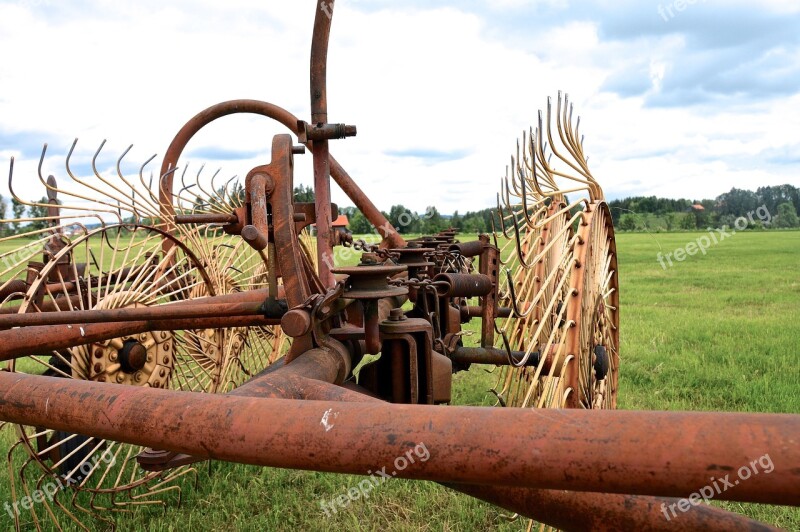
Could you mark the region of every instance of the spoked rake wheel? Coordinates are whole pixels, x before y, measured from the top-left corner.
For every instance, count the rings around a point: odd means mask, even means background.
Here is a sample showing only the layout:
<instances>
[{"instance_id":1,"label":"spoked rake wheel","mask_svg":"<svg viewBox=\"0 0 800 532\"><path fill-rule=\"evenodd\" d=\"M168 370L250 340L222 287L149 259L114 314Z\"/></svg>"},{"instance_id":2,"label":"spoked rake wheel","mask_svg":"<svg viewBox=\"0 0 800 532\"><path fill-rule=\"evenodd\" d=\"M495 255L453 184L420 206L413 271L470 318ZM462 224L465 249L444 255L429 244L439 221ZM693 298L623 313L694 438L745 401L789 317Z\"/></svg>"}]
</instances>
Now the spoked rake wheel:
<instances>
[{"instance_id":1,"label":"spoked rake wheel","mask_svg":"<svg viewBox=\"0 0 800 532\"><path fill-rule=\"evenodd\" d=\"M156 229L140 226L111 226L94 231L68 244L43 267L26 294L18 312L36 313L46 306L56 311L70 311L151 307L184 300L200 288L210 295L215 295L211 279L196 257L176 239ZM128 510L138 505L163 504L162 496L169 491L180 493L180 485L174 481L194 470L182 466L162 473L142 470L137 460L141 447L102 439L27 426L18 426L19 443L30 456L19 469L18 477L25 491L41 489L34 487L49 483L58 485L51 502L75 521L73 512L66 508L67 501L76 509L93 513L100 510ZM221 335L207 335L204 331L180 330L142 333L35 355L9 362L7 370L62 378L190 391L213 392L219 387L224 348L219 342ZM48 502L40 516L54 513ZM161 248L165 239L173 244L167 252ZM16 465L10 457L12 472ZM35 522L37 510L32 508Z\"/></svg>"},{"instance_id":2,"label":"spoked rake wheel","mask_svg":"<svg viewBox=\"0 0 800 532\"><path fill-rule=\"evenodd\" d=\"M506 275L501 286L499 305L512 308L511 316L498 322L497 347L516 354L511 365L504 368L493 391L503 406L550 408L615 408L619 365L619 330L617 261L613 227L601 189L590 173L577 128L573 126L572 109L560 94L555 118L549 101L545 120L540 112L538 129L524 136L498 197L499 221L495 237L500 247ZM563 168L551 164L554 156Z\"/></svg>"}]
</instances>

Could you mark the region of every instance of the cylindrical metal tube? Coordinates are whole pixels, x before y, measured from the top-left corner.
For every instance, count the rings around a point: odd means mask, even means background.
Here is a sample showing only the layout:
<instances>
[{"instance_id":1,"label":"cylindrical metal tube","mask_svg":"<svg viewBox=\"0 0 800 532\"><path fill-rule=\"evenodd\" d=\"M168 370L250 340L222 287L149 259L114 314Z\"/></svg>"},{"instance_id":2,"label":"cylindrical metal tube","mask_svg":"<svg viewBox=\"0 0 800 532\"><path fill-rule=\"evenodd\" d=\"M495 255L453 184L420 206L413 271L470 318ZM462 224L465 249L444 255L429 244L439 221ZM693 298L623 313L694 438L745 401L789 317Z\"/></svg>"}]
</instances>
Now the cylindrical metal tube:
<instances>
[{"instance_id":1,"label":"cylindrical metal tube","mask_svg":"<svg viewBox=\"0 0 800 532\"><path fill-rule=\"evenodd\" d=\"M767 414L551 410L490 408L341 403L248 398L107 385L90 382L0 372L0 420L90 435L203 457L277 467L360 474L393 461L421 443L425 445L430 459L396 471L399 477L463 483L685 497L708 486L721 486L714 498L800 506L800 416Z\"/></svg>"},{"instance_id":2,"label":"cylindrical metal tube","mask_svg":"<svg viewBox=\"0 0 800 532\"><path fill-rule=\"evenodd\" d=\"M453 244L449 246L449 252L456 252L465 257L475 257L481 255L482 252L486 244L480 240L475 240L475 241Z\"/></svg>"},{"instance_id":3,"label":"cylindrical metal tube","mask_svg":"<svg viewBox=\"0 0 800 532\"><path fill-rule=\"evenodd\" d=\"M448 487L567 532L635 530L674 532L716 531L723 532L760 532L777 531L778 529L737 514L702 504L696 506L680 499L616 494L594 493L461 484L444 484Z\"/></svg>"},{"instance_id":4,"label":"cylindrical metal tube","mask_svg":"<svg viewBox=\"0 0 800 532\"><path fill-rule=\"evenodd\" d=\"M480 274L467 274L443 273L438 275L434 278L434 282L441 283L436 286L439 296L444 297L482 297L493 291L493 284L491 280L488 276Z\"/></svg>"}]
</instances>

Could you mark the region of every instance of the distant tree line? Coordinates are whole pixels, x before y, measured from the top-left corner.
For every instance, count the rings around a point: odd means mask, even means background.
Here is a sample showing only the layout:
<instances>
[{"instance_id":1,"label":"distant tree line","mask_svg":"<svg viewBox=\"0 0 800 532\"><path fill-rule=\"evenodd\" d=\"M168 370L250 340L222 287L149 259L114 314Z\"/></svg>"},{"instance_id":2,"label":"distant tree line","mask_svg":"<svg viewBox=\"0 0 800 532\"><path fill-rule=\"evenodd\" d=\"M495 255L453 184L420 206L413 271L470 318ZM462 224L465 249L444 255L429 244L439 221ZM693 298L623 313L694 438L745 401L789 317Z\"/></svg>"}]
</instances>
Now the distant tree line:
<instances>
[{"instance_id":1,"label":"distant tree line","mask_svg":"<svg viewBox=\"0 0 800 532\"><path fill-rule=\"evenodd\" d=\"M737 219L743 217L748 218L749 226L760 227L795 228L800 226L800 220L797 209L800 205L800 189L788 184L779 186L760 187L755 191L734 188L714 199L691 200L687 199L669 199L654 197L632 197L608 202L615 227L623 231L646 230L682 230L705 229L709 227L720 228L724 226L733 227ZM763 215L756 218L755 212Z\"/></svg>"}]
</instances>

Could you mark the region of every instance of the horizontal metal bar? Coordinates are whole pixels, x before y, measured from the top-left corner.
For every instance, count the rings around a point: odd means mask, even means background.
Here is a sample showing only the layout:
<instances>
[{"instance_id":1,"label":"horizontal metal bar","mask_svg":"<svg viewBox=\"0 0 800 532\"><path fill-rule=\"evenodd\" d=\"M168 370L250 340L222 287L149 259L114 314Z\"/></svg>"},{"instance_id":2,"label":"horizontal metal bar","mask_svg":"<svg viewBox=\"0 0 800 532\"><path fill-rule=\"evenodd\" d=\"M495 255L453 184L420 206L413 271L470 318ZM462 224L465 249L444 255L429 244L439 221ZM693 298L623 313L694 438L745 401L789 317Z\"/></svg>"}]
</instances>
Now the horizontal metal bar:
<instances>
[{"instance_id":1,"label":"horizontal metal bar","mask_svg":"<svg viewBox=\"0 0 800 532\"><path fill-rule=\"evenodd\" d=\"M553 490L460 484L443 484L447 487L485 501L566 532L636 530L672 532L695 532L699 530L726 532L767 532L779 529L738 514L703 504L695 505L681 499L617 494L577 492Z\"/></svg>"},{"instance_id":2,"label":"horizontal metal bar","mask_svg":"<svg viewBox=\"0 0 800 532\"><path fill-rule=\"evenodd\" d=\"M508 353L504 350L493 348L467 347L459 347L449 356L454 363L464 364L483 364L501 366L505 366L509 365ZM527 361L525 366L538 366L540 359L540 354L537 352L532 352ZM524 359L526 353L523 351L512 351L511 354L516 364Z\"/></svg>"},{"instance_id":3,"label":"horizontal metal bar","mask_svg":"<svg viewBox=\"0 0 800 532\"><path fill-rule=\"evenodd\" d=\"M448 482L632 494L684 497L707 486L741 479L739 484L714 494L716 499L800 506L800 416L771 414L605 411L458 407L298 401L167 391L0 372L0 420L89 435L208 458L268 466L356 474L395 466L397 477ZM424 444L430 458L400 469L395 459Z\"/></svg>"},{"instance_id":4,"label":"horizontal metal bar","mask_svg":"<svg viewBox=\"0 0 800 532\"><path fill-rule=\"evenodd\" d=\"M46 355L54 351L107 340L154 331L190 330L216 328L227 328L280 325L280 320L266 318L262 315L238 316L203 318L148 320L112 323L59 325L30 326L11 330L0 331L0 362L32 355Z\"/></svg>"},{"instance_id":5,"label":"horizontal metal bar","mask_svg":"<svg viewBox=\"0 0 800 532\"><path fill-rule=\"evenodd\" d=\"M183 319L257 315L264 312L260 307L263 299L252 300L242 293L208 297L147 307L110 309L65 310L62 311L41 313L34 312L0 316L0 329L8 329L13 327L122 322L138 320Z\"/></svg>"},{"instance_id":6,"label":"horizontal metal bar","mask_svg":"<svg viewBox=\"0 0 800 532\"><path fill-rule=\"evenodd\" d=\"M206 214L200 214L178 215L174 216L174 222L179 225L188 224L236 224L240 222L236 214L212 213L208 213Z\"/></svg>"}]
</instances>

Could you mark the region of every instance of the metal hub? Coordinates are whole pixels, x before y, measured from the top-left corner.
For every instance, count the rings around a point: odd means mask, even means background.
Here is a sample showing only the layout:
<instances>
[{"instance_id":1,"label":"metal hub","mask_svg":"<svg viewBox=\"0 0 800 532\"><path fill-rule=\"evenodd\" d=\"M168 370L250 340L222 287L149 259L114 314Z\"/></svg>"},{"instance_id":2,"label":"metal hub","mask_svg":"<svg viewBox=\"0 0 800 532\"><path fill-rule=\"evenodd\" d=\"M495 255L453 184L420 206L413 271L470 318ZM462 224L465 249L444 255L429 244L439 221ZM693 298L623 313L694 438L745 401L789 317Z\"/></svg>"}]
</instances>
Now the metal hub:
<instances>
[{"instance_id":1,"label":"metal hub","mask_svg":"<svg viewBox=\"0 0 800 532\"><path fill-rule=\"evenodd\" d=\"M86 366L76 364L73 370L73 378L140 386L149 386L155 388L166 388L175 364L175 340L173 332L157 331L122 337L83 346L78 352L82 354L79 358L86 362ZM138 294L126 291L114 294L100 301L94 308L98 309L142 308L148 306L136 301Z\"/></svg>"}]
</instances>

